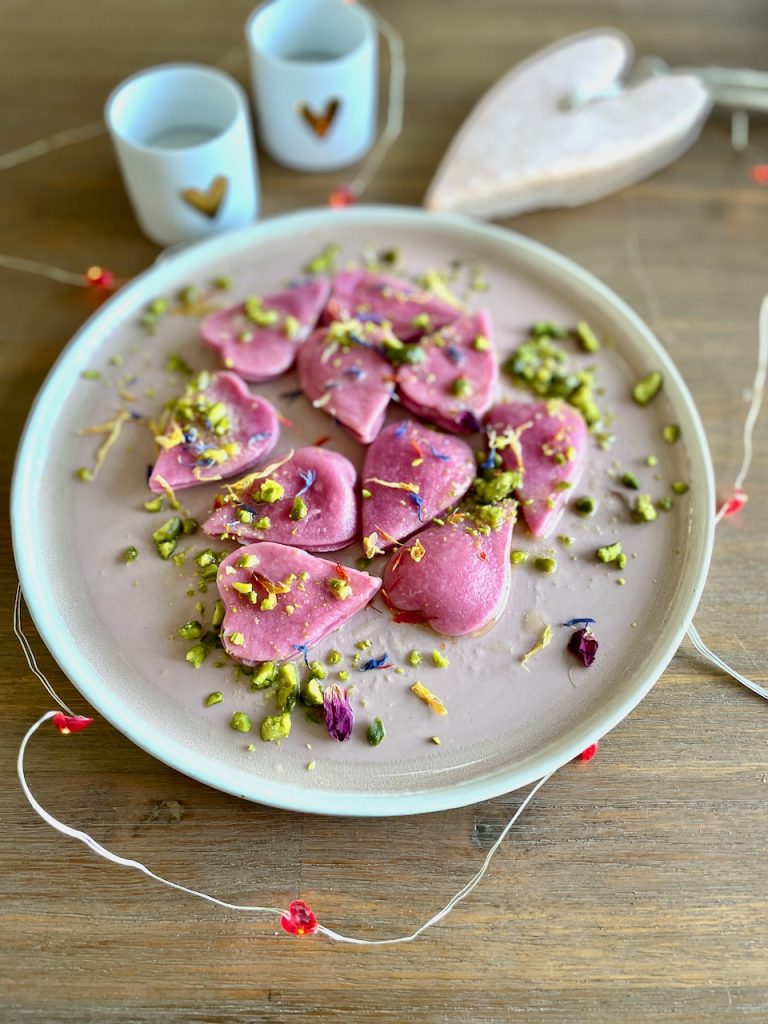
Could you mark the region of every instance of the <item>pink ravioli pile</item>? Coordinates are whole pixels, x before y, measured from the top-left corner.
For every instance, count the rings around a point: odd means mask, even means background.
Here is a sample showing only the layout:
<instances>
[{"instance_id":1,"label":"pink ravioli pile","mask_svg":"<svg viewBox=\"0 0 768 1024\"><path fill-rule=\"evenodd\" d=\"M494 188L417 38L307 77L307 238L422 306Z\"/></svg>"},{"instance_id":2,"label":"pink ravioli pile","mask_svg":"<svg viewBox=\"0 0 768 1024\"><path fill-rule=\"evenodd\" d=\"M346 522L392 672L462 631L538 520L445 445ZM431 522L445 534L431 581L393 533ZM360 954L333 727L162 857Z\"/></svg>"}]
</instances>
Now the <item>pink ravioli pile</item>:
<instances>
[{"instance_id":1,"label":"pink ravioli pile","mask_svg":"<svg viewBox=\"0 0 768 1024\"><path fill-rule=\"evenodd\" d=\"M220 357L221 372L200 374L170 406L157 439L159 453L148 483L155 493L222 481L203 529L210 537L239 544L219 565L217 583L225 613L220 633L225 651L244 664L297 658L369 604L379 591L396 622L422 623L449 637L476 634L491 627L501 615L510 591L510 546L519 508L533 536L549 535L586 463L588 431L581 414L561 401L495 403L499 370L491 316L395 277L353 269L266 296L251 296L233 307L210 314L201 324L202 341ZM279 433L279 412L247 385L272 380L294 365L306 400L345 428L366 450L359 479L354 465L342 454L316 445L275 454ZM348 568L314 553L341 550L360 541L368 561L386 554L383 577ZM481 435L487 451L478 457L461 435ZM385 424L393 400L413 415Z\"/></svg>"}]
</instances>

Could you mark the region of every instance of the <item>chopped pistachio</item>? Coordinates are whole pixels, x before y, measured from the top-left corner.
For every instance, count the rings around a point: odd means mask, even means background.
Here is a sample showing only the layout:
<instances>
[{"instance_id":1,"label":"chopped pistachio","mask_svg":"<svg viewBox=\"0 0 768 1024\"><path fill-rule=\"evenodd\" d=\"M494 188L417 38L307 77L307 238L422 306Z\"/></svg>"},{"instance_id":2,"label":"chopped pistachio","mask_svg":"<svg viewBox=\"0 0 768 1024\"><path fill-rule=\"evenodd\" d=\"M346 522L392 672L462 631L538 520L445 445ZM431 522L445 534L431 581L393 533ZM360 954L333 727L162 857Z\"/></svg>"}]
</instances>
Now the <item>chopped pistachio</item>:
<instances>
[{"instance_id":1,"label":"chopped pistachio","mask_svg":"<svg viewBox=\"0 0 768 1024\"><path fill-rule=\"evenodd\" d=\"M216 691L209 694L205 699L204 703L206 707L210 707L214 705L223 701L223 695L220 691Z\"/></svg>"},{"instance_id":2,"label":"chopped pistachio","mask_svg":"<svg viewBox=\"0 0 768 1024\"><path fill-rule=\"evenodd\" d=\"M213 283L216 288L220 290L229 290L232 285L232 281L230 277L225 275L220 275L215 278Z\"/></svg>"},{"instance_id":3,"label":"chopped pistachio","mask_svg":"<svg viewBox=\"0 0 768 1024\"><path fill-rule=\"evenodd\" d=\"M663 379L660 371L653 371L640 380L635 386L632 393L634 401L640 405L647 405L658 393L662 386Z\"/></svg>"},{"instance_id":4,"label":"chopped pistachio","mask_svg":"<svg viewBox=\"0 0 768 1024\"><path fill-rule=\"evenodd\" d=\"M262 482L258 491L254 495L253 500L258 503L274 503L282 498L285 492L283 487L278 481L268 478Z\"/></svg>"},{"instance_id":5,"label":"chopped pistachio","mask_svg":"<svg viewBox=\"0 0 768 1024\"><path fill-rule=\"evenodd\" d=\"M386 735L386 730L381 718L377 717L368 726L366 735L368 743L373 746L377 746L382 742Z\"/></svg>"},{"instance_id":6,"label":"chopped pistachio","mask_svg":"<svg viewBox=\"0 0 768 1024\"><path fill-rule=\"evenodd\" d=\"M138 549L132 545L127 547L123 553L123 561L127 563L131 563L135 561L138 557Z\"/></svg>"},{"instance_id":7,"label":"chopped pistachio","mask_svg":"<svg viewBox=\"0 0 768 1024\"><path fill-rule=\"evenodd\" d=\"M289 516L289 518L294 521L299 521L305 519L308 513L307 506L302 497L298 496L294 496Z\"/></svg>"},{"instance_id":8,"label":"chopped pistachio","mask_svg":"<svg viewBox=\"0 0 768 1024\"><path fill-rule=\"evenodd\" d=\"M557 325L552 322L536 322L530 329L530 335L534 338L540 338L544 337L551 338L565 338L568 333L564 327Z\"/></svg>"},{"instance_id":9,"label":"chopped pistachio","mask_svg":"<svg viewBox=\"0 0 768 1024\"><path fill-rule=\"evenodd\" d=\"M626 584L626 580L622 577L616 579L617 586L618 585L623 586Z\"/></svg>"},{"instance_id":10,"label":"chopped pistachio","mask_svg":"<svg viewBox=\"0 0 768 1024\"><path fill-rule=\"evenodd\" d=\"M521 474L516 471L502 471L490 479L476 478L472 485L476 499L481 504L493 504L508 496L521 482Z\"/></svg>"},{"instance_id":11,"label":"chopped pistachio","mask_svg":"<svg viewBox=\"0 0 768 1024\"><path fill-rule=\"evenodd\" d=\"M557 569L557 563L555 559L550 557L539 556L534 559L533 566L539 571L549 574L554 573Z\"/></svg>"},{"instance_id":12,"label":"chopped pistachio","mask_svg":"<svg viewBox=\"0 0 768 1024\"><path fill-rule=\"evenodd\" d=\"M338 675L339 680L343 682L347 681L349 678L349 671L345 670L341 670Z\"/></svg>"},{"instance_id":13,"label":"chopped pistachio","mask_svg":"<svg viewBox=\"0 0 768 1024\"><path fill-rule=\"evenodd\" d=\"M601 347L600 342L597 337L587 323L583 321L577 324L574 332L583 350L587 352L592 353L599 351Z\"/></svg>"},{"instance_id":14,"label":"chopped pistachio","mask_svg":"<svg viewBox=\"0 0 768 1024\"><path fill-rule=\"evenodd\" d=\"M310 661L309 667L312 677L318 680L323 680L327 678L328 674L327 668L319 660Z\"/></svg>"},{"instance_id":15,"label":"chopped pistachio","mask_svg":"<svg viewBox=\"0 0 768 1024\"><path fill-rule=\"evenodd\" d=\"M503 508L497 505L484 505L478 507L473 514L475 521L482 525L488 526L491 530L495 531L501 528L507 518L507 514Z\"/></svg>"},{"instance_id":16,"label":"chopped pistachio","mask_svg":"<svg viewBox=\"0 0 768 1024\"><path fill-rule=\"evenodd\" d=\"M601 547L596 552L596 556L597 560L605 564L609 564L615 562L623 550L623 546L619 541L615 543Z\"/></svg>"},{"instance_id":17,"label":"chopped pistachio","mask_svg":"<svg viewBox=\"0 0 768 1024\"><path fill-rule=\"evenodd\" d=\"M413 328L420 329L424 331L430 331L432 326L430 317L427 312L423 311L414 316L411 321L411 325Z\"/></svg>"},{"instance_id":18,"label":"chopped pistachio","mask_svg":"<svg viewBox=\"0 0 768 1024\"><path fill-rule=\"evenodd\" d=\"M437 649L433 649L432 654L432 660L434 665L439 668L443 668L448 667L450 663L449 659L442 655Z\"/></svg>"},{"instance_id":19,"label":"chopped pistachio","mask_svg":"<svg viewBox=\"0 0 768 1024\"><path fill-rule=\"evenodd\" d=\"M244 733L249 732L252 728L252 721L246 713L240 711L233 714L230 723L231 729Z\"/></svg>"},{"instance_id":20,"label":"chopped pistachio","mask_svg":"<svg viewBox=\"0 0 768 1024\"><path fill-rule=\"evenodd\" d=\"M472 388L468 379L463 376L458 376L452 383L450 389L451 394L457 397L464 398L471 396L472 392Z\"/></svg>"},{"instance_id":21,"label":"chopped pistachio","mask_svg":"<svg viewBox=\"0 0 768 1024\"><path fill-rule=\"evenodd\" d=\"M144 509L148 512L153 513L161 511L163 507L165 499L165 496L161 494L154 498L150 499L143 503Z\"/></svg>"},{"instance_id":22,"label":"chopped pistachio","mask_svg":"<svg viewBox=\"0 0 768 1024\"><path fill-rule=\"evenodd\" d=\"M631 489L638 490L640 485L638 479L630 472L625 472L620 479L620 482L625 486Z\"/></svg>"},{"instance_id":23,"label":"chopped pistachio","mask_svg":"<svg viewBox=\"0 0 768 1024\"><path fill-rule=\"evenodd\" d=\"M563 544L567 546L572 546L575 542L575 538L569 535L559 535L558 540Z\"/></svg>"},{"instance_id":24,"label":"chopped pistachio","mask_svg":"<svg viewBox=\"0 0 768 1024\"><path fill-rule=\"evenodd\" d=\"M91 482L94 478L93 472L86 467L81 467L76 471L76 475L78 479L84 482Z\"/></svg>"},{"instance_id":25,"label":"chopped pistachio","mask_svg":"<svg viewBox=\"0 0 768 1024\"><path fill-rule=\"evenodd\" d=\"M433 735L435 736L430 737L431 742L436 745L441 745L441 741L439 737L440 736Z\"/></svg>"},{"instance_id":26,"label":"chopped pistachio","mask_svg":"<svg viewBox=\"0 0 768 1024\"><path fill-rule=\"evenodd\" d=\"M623 552L617 556L615 560L615 564L618 570L622 570L626 567L627 561L627 555Z\"/></svg>"},{"instance_id":27,"label":"chopped pistachio","mask_svg":"<svg viewBox=\"0 0 768 1024\"><path fill-rule=\"evenodd\" d=\"M254 520L253 524L254 528L261 530L268 530L271 526L271 521L269 517L264 516Z\"/></svg>"},{"instance_id":28,"label":"chopped pistachio","mask_svg":"<svg viewBox=\"0 0 768 1024\"><path fill-rule=\"evenodd\" d=\"M187 305L191 304L197 300L199 294L197 286L192 285L187 285L180 289L178 296L179 299L182 304Z\"/></svg>"},{"instance_id":29,"label":"chopped pistachio","mask_svg":"<svg viewBox=\"0 0 768 1024\"><path fill-rule=\"evenodd\" d=\"M683 481L673 481L670 486L674 494L679 495L683 495L687 493L689 489L689 487L687 483Z\"/></svg>"},{"instance_id":30,"label":"chopped pistachio","mask_svg":"<svg viewBox=\"0 0 768 1024\"><path fill-rule=\"evenodd\" d=\"M422 660L422 656L421 653L415 650L413 650L408 654L407 659L409 664L414 667L420 664Z\"/></svg>"},{"instance_id":31,"label":"chopped pistachio","mask_svg":"<svg viewBox=\"0 0 768 1024\"><path fill-rule=\"evenodd\" d=\"M253 514L250 510L243 508L239 508L236 512L236 517L239 522L247 525L252 523L254 518Z\"/></svg>"},{"instance_id":32,"label":"chopped pistachio","mask_svg":"<svg viewBox=\"0 0 768 1024\"><path fill-rule=\"evenodd\" d=\"M261 739L265 742L272 742L286 737L290 734L291 728L291 718L289 713L285 712L284 713L265 717L262 722L260 728Z\"/></svg>"},{"instance_id":33,"label":"chopped pistachio","mask_svg":"<svg viewBox=\"0 0 768 1024\"><path fill-rule=\"evenodd\" d=\"M186 535L191 535L197 532L199 528L199 522L195 519L191 517L183 519L182 526L182 532Z\"/></svg>"},{"instance_id":34,"label":"chopped pistachio","mask_svg":"<svg viewBox=\"0 0 768 1024\"><path fill-rule=\"evenodd\" d=\"M591 516L596 512L598 505L597 500L589 496L584 496L576 499L573 503L573 508L579 515L586 516Z\"/></svg>"},{"instance_id":35,"label":"chopped pistachio","mask_svg":"<svg viewBox=\"0 0 768 1024\"><path fill-rule=\"evenodd\" d=\"M200 638L203 634L204 630L202 624L197 620L190 620L176 631L178 636L185 640L195 640Z\"/></svg>"},{"instance_id":36,"label":"chopped pistachio","mask_svg":"<svg viewBox=\"0 0 768 1024\"><path fill-rule=\"evenodd\" d=\"M650 495L646 494L637 495L632 511L632 518L638 522L650 522L657 519L658 513L651 499Z\"/></svg>"},{"instance_id":37,"label":"chopped pistachio","mask_svg":"<svg viewBox=\"0 0 768 1024\"><path fill-rule=\"evenodd\" d=\"M325 247L319 255L307 263L304 269L311 274L318 274L335 269L338 254L340 250L340 246L336 243L331 243Z\"/></svg>"},{"instance_id":38,"label":"chopped pistachio","mask_svg":"<svg viewBox=\"0 0 768 1024\"><path fill-rule=\"evenodd\" d=\"M326 585L332 596L339 600L346 600L352 595L352 589L348 581L332 577L326 581Z\"/></svg>"},{"instance_id":39,"label":"chopped pistachio","mask_svg":"<svg viewBox=\"0 0 768 1024\"><path fill-rule=\"evenodd\" d=\"M370 498L372 496L372 492L370 490L363 488L361 492L363 498L366 499Z\"/></svg>"},{"instance_id":40,"label":"chopped pistachio","mask_svg":"<svg viewBox=\"0 0 768 1024\"><path fill-rule=\"evenodd\" d=\"M173 516L152 533L152 537L159 555L165 560L169 559L175 550L177 545L177 538L181 534L183 527L181 517L177 516Z\"/></svg>"},{"instance_id":41,"label":"chopped pistachio","mask_svg":"<svg viewBox=\"0 0 768 1024\"><path fill-rule=\"evenodd\" d=\"M183 374L188 376L192 376L194 372L185 360L177 354L170 354L166 361L165 368L166 372L174 374Z\"/></svg>"},{"instance_id":42,"label":"chopped pistachio","mask_svg":"<svg viewBox=\"0 0 768 1024\"><path fill-rule=\"evenodd\" d=\"M300 701L307 706L319 706L323 704L323 690L318 679L312 676L301 684Z\"/></svg>"},{"instance_id":43,"label":"chopped pistachio","mask_svg":"<svg viewBox=\"0 0 768 1024\"><path fill-rule=\"evenodd\" d=\"M678 424L674 423L663 426L662 437L667 444L673 444L680 438L680 428Z\"/></svg>"},{"instance_id":44,"label":"chopped pistachio","mask_svg":"<svg viewBox=\"0 0 768 1024\"><path fill-rule=\"evenodd\" d=\"M278 709L282 712L290 712L295 707L300 691L300 680L298 670L292 662L280 664L277 674L277 684L275 696Z\"/></svg>"},{"instance_id":45,"label":"chopped pistachio","mask_svg":"<svg viewBox=\"0 0 768 1024\"><path fill-rule=\"evenodd\" d=\"M83 370L80 375L82 379L89 380L99 380L101 377L101 372L94 370Z\"/></svg>"},{"instance_id":46,"label":"chopped pistachio","mask_svg":"<svg viewBox=\"0 0 768 1024\"><path fill-rule=\"evenodd\" d=\"M648 455L645 460L646 464L651 467L655 467L658 463L658 458L654 455Z\"/></svg>"},{"instance_id":47,"label":"chopped pistachio","mask_svg":"<svg viewBox=\"0 0 768 1024\"><path fill-rule=\"evenodd\" d=\"M656 502L656 506L659 510L664 511L668 511L672 509L673 505L673 499L667 496L659 498Z\"/></svg>"},{"instance_id":48,"label":"chopped pistachio","mask_svg":"<svg viewBox=\"0 0 768 1024\"><path fill-rule=\"evenodd\" d=\"M488 351L490 348L490 341L485 335L477 335L473 341L473 348L477 351Z\"/></svg>"},{"instance_id":49,"label":"chopped pistachio","mask_svg":"<svg viewBox=\"0 0 768 1024\"><path fill-rule=\"evenodd\" d=\"M269 593L260 601L260 611L269 611L274 609L277 605L277 595L274 593Z\"/></svg>"},{"instance_id":50,"label":"chopped pistachio","mask_svg":"<svg viewBox=\"0 0 768 1024\"><path fill-rule=\"evenodd\" d=\"M236 563L237 568L253 568L259 564L259 558L252 554L246 554L239 558Z\"/></svg>"},{"instance_id":51,"label":"chopped pistachio","mask_svg":"<svg viewBox=\"0 0 768 1024\"><path fill-rule=\"evenodd\" d=\"M196 669L201 667L209 652L209 648L204 643L200 643L193 646L185 655L185 660L194 666Z\"/></svg>"},{"instance_id":52,"label":"chopped pistachio","mask_svg":"<svg viewBox=\"0 0 768 1024\"><path fill-rule=\"evenodd\" d=\"M212 625L215 627L219 626L222 622L225 614L225 610L223 602L219 599L217 599L214 606L214 610L212 616Z\"/></svg>"},{"instance_id":53,"label":"chopped pistachio","mask_svg":"<svg viewBox=\"0 0 768 1024\"><path fill-rule=\"evenodd\" d=\"M334 649L329 652L327 656L327 660L329 664L333 665L337 664L342 661L343 657L341 652L335 649Z\"/></svg>"},{"instance_id":54,"label":"chopped pistachio","mask_svg":"<svg viewBox=\"0 0 768 1024\"><path fill-rule=\"evenodd\" d=\"M243 646L245 642L245 635L241 632L236 631L229 634L228 637L229 642L234 646Z\"/></svg>"},{"instance_id":55,"label":"chopped pistachio","mask_svg":"<svg viewBox=\"0 0 768 1024\"><path fill-rule=\"evenodd\" d=\"M310 771L314 771L316 768L316 761L312 760L306 763L306 770Z\"/></svg>"},{"instance_id":56,"label":"chopped pistachio","mask_svg":"<svg viewBox=\"0 0 768 1024\"><path fill-rule=\"evenodd\" d=\"M373 646L373 641L369 639L362 639L355 642L355 647L359 650L366 650Z\"/></svg>"},{"instance_id":57,"label":"chopped pistachio","mask_svg":"<svg viewBox=\"0 0 768 1024\"><path fill-rule=\"evenodd\" d=\"M521 550L513 550L510 554L510 560L512 564L517 565L525 563L529 558L528 552Z\"/></svg>"},{"instance_id":58,"label":"chopped pistachio","mask_svg":"<svg viewBox=\"0 0 768 1024\"><path fill-rule=\"evenodd\" d=\"M233 589L242 594L250 594L253 590L253 584L249 582L236 580L232 582Z\"/></svg>"}]
</instances>

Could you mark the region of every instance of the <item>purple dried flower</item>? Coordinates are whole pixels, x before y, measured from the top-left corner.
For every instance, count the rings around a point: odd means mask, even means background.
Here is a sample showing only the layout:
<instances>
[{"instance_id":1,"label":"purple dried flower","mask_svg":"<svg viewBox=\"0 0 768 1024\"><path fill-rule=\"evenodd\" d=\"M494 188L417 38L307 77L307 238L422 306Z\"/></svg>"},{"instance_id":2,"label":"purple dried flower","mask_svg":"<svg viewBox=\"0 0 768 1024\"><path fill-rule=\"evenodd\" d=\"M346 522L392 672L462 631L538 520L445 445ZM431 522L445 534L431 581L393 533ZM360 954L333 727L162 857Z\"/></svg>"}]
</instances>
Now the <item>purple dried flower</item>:
<instances>
[{"instance_id":1,"label":"purple dried flower","mask_svg":"<svg viewBox=\"0 0 768 1024\"><path fill-rule=\"evenodd\" d=\"M589 667L595 659L598 648L598 640L588 625L585 628L575 631L570 638L568 645L568 650L578 658L585 667Z\"/></svg>"},{"instance_id":2,"label":"purple dried flower","mask_svg":"<svg viewBox=\"0 0 768 1024\"><path fill-rule=\"evenodd\" d=\"M354 713L348 698L346 690L336 684L331 684L324 692L323 697L326 727L330 736L340 742L347 741L350 737L354 720Z\"/></svg>"}]
</instances>

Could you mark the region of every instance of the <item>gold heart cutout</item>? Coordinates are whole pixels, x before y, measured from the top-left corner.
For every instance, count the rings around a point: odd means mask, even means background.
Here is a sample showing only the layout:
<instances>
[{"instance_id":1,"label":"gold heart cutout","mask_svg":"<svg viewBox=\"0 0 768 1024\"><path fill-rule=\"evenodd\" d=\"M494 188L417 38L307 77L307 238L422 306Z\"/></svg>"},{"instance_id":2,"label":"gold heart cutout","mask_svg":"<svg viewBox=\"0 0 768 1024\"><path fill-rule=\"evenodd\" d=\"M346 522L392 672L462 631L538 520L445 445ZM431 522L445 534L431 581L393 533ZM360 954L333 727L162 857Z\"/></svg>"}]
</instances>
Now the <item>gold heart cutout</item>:
<instances>
[{"instance_id":1,"label":"gold heart cutout","mask_svg":"<svg viewBox=\"0 0 768 1024\"><path fill-rule=\"evenodd\" d=\"M192 188L183 189L180 193L182 199L194 209L212 219L216 216L225 198L229 183L227 176L220 175L215 177L207 189L203 190Z\"/></svg>"},{"instance_id":2,"label":"gold heart cutout","mask_svg":"<svg viewBox=\"0 0 768 1024\"><path fill-rule=\"evenodd\" d=\"M299 105L298 109L299 113L305 122L318 137L322 138L328 133L339 110L341 105L341 100L335 98L328 101L324 110L317 115L306 103Z\"/></svg>"}]
</instances>

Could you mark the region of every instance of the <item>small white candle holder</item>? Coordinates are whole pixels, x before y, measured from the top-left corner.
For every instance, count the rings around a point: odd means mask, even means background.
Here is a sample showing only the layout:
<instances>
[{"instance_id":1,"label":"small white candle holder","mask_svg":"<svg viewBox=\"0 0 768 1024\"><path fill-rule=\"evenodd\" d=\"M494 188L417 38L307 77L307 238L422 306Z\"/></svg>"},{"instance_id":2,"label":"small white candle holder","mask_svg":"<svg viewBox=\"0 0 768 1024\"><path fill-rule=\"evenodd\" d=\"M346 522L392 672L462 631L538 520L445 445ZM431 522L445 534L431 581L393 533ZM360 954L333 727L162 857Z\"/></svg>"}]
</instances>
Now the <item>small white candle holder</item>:
<instances>
[{"instance_id":1,"label":"small white candle holder","mask_svg":"<svg viewBox=\"0 0 768 1024\"><path fill-rule=\"evenodd\" d=\"M105 117L132 206L142 231L153 241L163 246L187 242L254 221L259 211L257 166L246 94L232 78L220 71L196 64L169 64L146 69L125 80L110 95L105 106Z\"/></svg>"},{"instance_id":2,"label":"small white candle holder","mask_svg":"<svg viewBox=\"0 0 768 1024\"><path fill-rule=\"evenodd\" d=\"M376 132L377 74L377 29L372 16L358 5L339 0L272 0L254 10L245 24L254 101L262 145L277 162L292 169L314 172L336 170L359 160L371 148Z\"/></svg>"}]
</instances>

